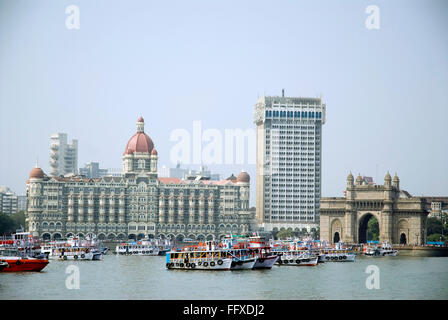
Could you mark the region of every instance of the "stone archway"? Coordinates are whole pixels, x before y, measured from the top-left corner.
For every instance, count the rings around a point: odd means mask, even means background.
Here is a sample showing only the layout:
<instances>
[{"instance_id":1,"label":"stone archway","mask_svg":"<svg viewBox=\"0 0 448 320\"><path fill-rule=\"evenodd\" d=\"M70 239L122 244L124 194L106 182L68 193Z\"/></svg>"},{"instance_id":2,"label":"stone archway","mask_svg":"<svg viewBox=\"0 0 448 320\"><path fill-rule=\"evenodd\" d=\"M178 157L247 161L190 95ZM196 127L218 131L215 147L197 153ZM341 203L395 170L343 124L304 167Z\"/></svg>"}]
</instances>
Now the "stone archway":
<instances>
[{"instance_id":1,"label":"stone archway","mask_svg":"<svg viewBox=\"0 0 448 320\"><path fill-rule=\"evenodd\" d=\"M58 240L62 238L62 235L59 233L55 233L53 236L53 240Z\"/></svg>"},{"instance_id":2,"label":"stone archway","mask_svg":"<svg viewBox=\"0 0 448 320\"><path fill-rule=\"evenodd\" d=\"M42 235L42 239L45 240L50 240L51 239L51 235L49 233L45 233Z\"/></svg>"},{"instance_id":3,"label":"stone archway","mask_svg":"<svg viewBox=\"0 0 448 320\"><path fill-rule=\"evenodd\" d=\"M134 234L129 234L128 237L129 240L134 240L135 242L136 238L136 235Z\"/></svg>"},{"instance_id":4,"label":"stone archway","mask_svg":"<svg viewBox=\"0 0 448 320\"><path fill-rule=\"evenodd\" d=\"M176 238L176 241L181 242L183 241L184 237L184 235L182 234L178 234Z\"/></svg>"},{"instance_id":5,"label":"stone archway","mask_svg":"<svg viewBox=\"0 0 448 320\"><path fill-rule=\"evenodd\" d=\"M336 233L337 235L337 239L341 240L342 238L342 223L340 219L338 218L337 218L333 220L331 226L331 238L330 238L333 242L334 244L336 237Z\"/></svg>"}]
</instances>

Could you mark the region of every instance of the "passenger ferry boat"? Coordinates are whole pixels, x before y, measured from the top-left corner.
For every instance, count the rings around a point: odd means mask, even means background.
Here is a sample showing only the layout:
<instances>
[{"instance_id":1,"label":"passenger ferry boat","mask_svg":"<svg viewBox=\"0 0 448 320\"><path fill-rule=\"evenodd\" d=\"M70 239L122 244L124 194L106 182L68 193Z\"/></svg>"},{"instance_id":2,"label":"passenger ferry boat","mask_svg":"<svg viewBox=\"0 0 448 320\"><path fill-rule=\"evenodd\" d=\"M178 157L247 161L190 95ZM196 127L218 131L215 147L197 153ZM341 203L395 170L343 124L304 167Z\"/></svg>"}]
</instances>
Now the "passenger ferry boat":
<instances>
[{"instance_id":1,"label":"passenger ferry boat","mask_svg":"<svg viewBox=\"0 0 448 320\"><path fill-rule=\"evenodd\" d=\"M6 237L0 237L0 246L7 248L15 249L19 250L21 255L25 255L31 257L44 258L48 259L48 255L41 255L41 249L40 242L33 237L30 232L23 232L23 230L19 230L10 236Z\"/></svg>"},{"instance_id":2,"label":"passenger ferry boat","mask_svg":"<svg viewBox=\"0 0 448 320\"><path fill-rule=\"evenodd\" d=\"M319 262L354 262L356 257L356 254L350 249L342 249L324 248L326 249L321 249L319 252Z\"/></svg>"},{"instance_id":3,"label":"passenger ferry boat","mask_svg":"<svg viewBox=\"0 0 448 320\"><path fill-rule=\"evenodd\" d=\"M301 251L297 250L299 251L287 251L283 253L279 256L278 264L281 265L304 266L316 266L318 263L318 256L305 251Z\"/></svg>"},{"instance_id":4,"label":"passenger ferry boat","mask_svg":"<svg viewBox=\"0 0 448 320\"><path fill-rule=\"evenodd\" d=\"M166 268L169 269L198 270L211 270L215 271L222 270L231 270L232 259L233 260L228 251L224 250L216 250L214 247L210 250L196 250L190 251L186 250L178 251L171 251L166 254Z\"/></svg>"},{"instance_id":5,"label":"passenger ferry boat","mask_svg":"<svg viewBox=\"0 0 448 320\"><path fill-rule=\"evenodd\" d=\"M102 252L98 250L90 248L82 247L63 247L61 248L53 248L52 250L51 257L56 258L60 260L102 260Z\"/></svg>"},{"instance_id":6,"label":"passenger ferry boat","mask_svg":"<svg viewBox=\"0 0 448 320\"><path fill-rule=\"evenodd\" d=\"M363 246L363 254L369 256L374 256L378 257L385 256L397 256L398 252L399 251L394 249L391 245L387 243L384 243L379 246Z\"/></svg>"},{"instance_id":7,"label":"passenger ferry boat","mask_svg":"<svg viewBox=\"0 0 448 320\"><path fill-rule=\"evenodd\" d=\"M43 270L47 266L49 262L47 259L43 259L35 258L23 255L19 250L10 248L2 248L0 251L0 258L1 272L22 272L35 271L37 272Z\"/></svg>"},{"instance_id":8,"label":"passenger ferry boat","mask_svg":"<svg viewBox=\"0 0 448 320\"><path fill-rule=\"evenodd\" d=\"M151 245L147 245L140 243L135 242L131 243L122 243L116 246L115 253L121 255L138 255L151 256L155 256L159 255L159 248L155 247Z\"/></svg>"},{"instance_id":9,"label":"passenger ferry boat","mask_svg":"<svg viewBox=\"0 0 448 320\"><path fill-rule=\"evenodd\" d=\"M356 258L356 254L351 247L347 247L342 243L338 243L333 247L328 246L323 248L320 248L319 253L319 262L354 262Z\"/></svg>"}]
</instances>

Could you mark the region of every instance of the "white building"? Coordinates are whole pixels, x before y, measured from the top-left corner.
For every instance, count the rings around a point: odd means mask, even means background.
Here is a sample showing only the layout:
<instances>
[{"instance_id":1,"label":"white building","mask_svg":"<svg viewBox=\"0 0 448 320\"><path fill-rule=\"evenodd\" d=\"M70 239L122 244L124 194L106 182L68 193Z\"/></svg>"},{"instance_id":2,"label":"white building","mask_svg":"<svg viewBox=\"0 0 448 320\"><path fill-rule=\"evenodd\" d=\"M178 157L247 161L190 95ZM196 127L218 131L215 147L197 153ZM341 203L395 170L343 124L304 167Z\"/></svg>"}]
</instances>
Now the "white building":
<instances>
[{"instance_id":1,"label":"white building","mask_svg":"<svg viewBox=\"0 0 448 320\"><path fill-rule=\"evenodd\" d=\"M78 140L73 139L71 144L67 144L67 134L63 133L57 133L50 136L50 175L55 176L70 174L78 174Z\"/></svg>"},{"instance_id":2,"label":"white building","mask_svg":"<svg viewBox=\"0 0 448 320\"><path fill-rule=\"evenodd\" d=\"M262 228L267 231L286 229L290 228L294 231L300 231L306 228L308 232L319 226L319 206L321 194L321 166L322 126L325 122L325 115L326 105L322 103L321 98L302 98L284 97L284 90L281 96L266 96L259 99L255 106L254 119L257 126L257 166L256 199L257 220Z\"/></svg>"},{"instance_id":3,"label":"white building","mask_svg":"<svg viewBox=\"0 0 448 320\"><path fill-rule=\"evenodd\" d=\"M18 196L8 188L3 186L0 186L0 213L2 213L10 215L18 212Z\"/></svg>"}]
</instances>

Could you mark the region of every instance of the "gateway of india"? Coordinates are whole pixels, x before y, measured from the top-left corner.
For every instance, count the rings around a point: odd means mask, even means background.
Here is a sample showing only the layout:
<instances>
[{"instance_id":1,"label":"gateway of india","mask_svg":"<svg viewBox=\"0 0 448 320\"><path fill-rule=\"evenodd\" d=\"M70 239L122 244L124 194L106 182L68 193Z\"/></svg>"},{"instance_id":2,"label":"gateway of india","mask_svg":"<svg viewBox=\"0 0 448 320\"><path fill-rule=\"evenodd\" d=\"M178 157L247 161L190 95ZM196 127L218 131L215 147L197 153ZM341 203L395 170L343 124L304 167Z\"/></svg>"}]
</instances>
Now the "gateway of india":
<instances>
[{"instance_id":1,"label":"gateway of india","mask_svg":"<svg viewBox=\"0 0 448 320\"><path fill-rule=\"evenodd\" d=\"M394 244L402 244L421 245L426 243L426 228L428 212L425 208L425 200L419 197L413 197L407 192L400 189L400 182L397 175L392 179L388 172L385 177L383 185L370 185L364 182L362 178L358 176L355 183L351 172L347 179L347 186L344 197L329 197L321 198L320 209L320 239L334 243L341 241L348 243L367 243L367 228L369 220L373 217L377 219L379 227L379 241Z\"/></svg>"},{"instance_id":2,"label":"gateway of india","mask_svg":"<svg viewBox=\"0 0 448 320\"><path fill-rule=\"evenodd\" d=\"M77 175L67 176L48 176L38 167L32 169L27 184L27 206L26 219L29 231L35 236L39 236L45 239L55 239L79 236L95 235L100 239L117 240L149 238L167 238L181 240L188 238L195 240L208 240L217 239L229 233L243 234L253 230L255 226L254 214L249 211L250 179L249 175L243 171L236 177L232 175L228 179L219 181L205 180L183 180L175 178L159 178L157 174L158 155L152 140L144 131L144 120L141 116L137 122L137 131L128 141L122 157L123 167L123 176L92 179Z\"/></svg>"}]
</instances>

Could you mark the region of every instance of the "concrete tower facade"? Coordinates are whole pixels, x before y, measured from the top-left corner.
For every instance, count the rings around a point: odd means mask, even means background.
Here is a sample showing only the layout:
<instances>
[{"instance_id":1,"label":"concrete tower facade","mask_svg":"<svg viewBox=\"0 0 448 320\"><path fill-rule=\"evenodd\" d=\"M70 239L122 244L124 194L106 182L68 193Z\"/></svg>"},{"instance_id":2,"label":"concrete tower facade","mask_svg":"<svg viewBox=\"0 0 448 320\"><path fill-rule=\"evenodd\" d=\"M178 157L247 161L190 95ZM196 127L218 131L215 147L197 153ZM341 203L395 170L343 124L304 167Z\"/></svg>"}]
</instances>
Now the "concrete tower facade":
<instances>
[{"instance_id":1,"label":"concrete tower facade","mask_svg":"<svg viewBox=\"0 0 448 320\"><path fill-rule=\"evenodd\" d=\"M256 206L258 223L267 231L286 229L311 231L319 226L319 205L321 193L321 162L322 126L325 122L325 115L326 105L322 103L321 98L301 98L285 97L283 92L282 96L266 96L259 99L255 106L255 122L257 126L257 159Z\"/></svg>"}]
</instances>

